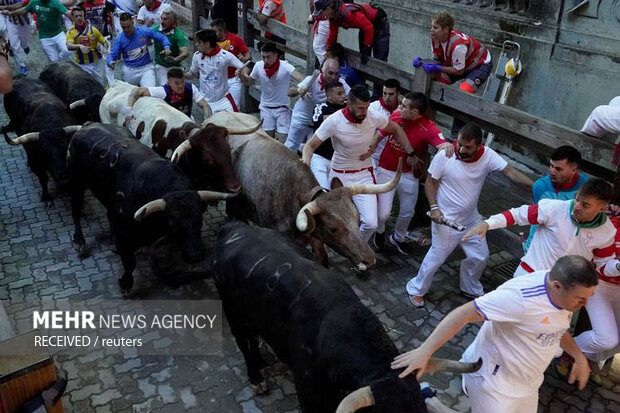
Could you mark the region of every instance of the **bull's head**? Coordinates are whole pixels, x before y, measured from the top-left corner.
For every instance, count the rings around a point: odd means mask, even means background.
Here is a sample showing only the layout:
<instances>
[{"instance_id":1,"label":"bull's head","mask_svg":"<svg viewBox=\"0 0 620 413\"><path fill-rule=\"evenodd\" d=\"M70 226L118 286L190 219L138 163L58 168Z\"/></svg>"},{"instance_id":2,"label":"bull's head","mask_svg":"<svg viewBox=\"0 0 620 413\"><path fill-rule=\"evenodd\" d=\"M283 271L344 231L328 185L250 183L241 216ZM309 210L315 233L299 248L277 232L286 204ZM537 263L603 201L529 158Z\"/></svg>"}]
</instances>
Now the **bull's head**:
<instances>
[{"instance_id":1,"label":"bull's head","mask_svg":"<svg viewBox=\"0 0 620 413\"><path fill-rule=\"evenodd\" d=\"M179 165L194 182L198 188L211 188L224 191L238 192L241 186L233 169L230 145L228 139L229 135L243 135L253 133L263 124L258 122L255 126L239 130L208 124L197 132L191 135L189 139L180 144L174 152L172 158L172 162L179 162Z\"/></svg>"},{"instance_id":2,"label":"bull's head","mask_svg":"<svg viewBox=\"0 0 620 413\"><path fill-rule=\"evenodd\" d=\"M178 246L184 260L189 263L195 263L201 261L204 257L204 247L201 240L202 214L205 208L204 203L209 201L227 199L237 195L233 194L205 191L178 191L167 194L162 198L151 201L139 208L134 215L134 219L139 222L148 216L157 213L162 214L167 226L172 245Z\"/></svg>"},{"instance_id":3,"label":"bull's head","mask_svg":"<svg viewBox=\"0 0 620 413\"><path fill-rule=\"evenodd\" d=\"M332 190L305 204L300 210L296 218L296 228L304 234L310 234L319 239L340 254L348 258L357 264L363 264L367 266L373 265L375 261L374 253L367 243L361 239L359 229L359 214L352 200L353 196L361 194L377 194L387 192L396 187L401 175L401 164L399 163L397 174L390 182L380 185L356 185L344 187L339 179L335 178L332 182Z\"/></svg>"},{"instance_id":4,"label":"bull's head","mask_svg":"<svg viewBox=\"0 0 620 413\"><path fill-rule=\"evenodd\" d=\"M47 164L47 169L57 183L62 183L68 181L68 171L66 161L68 146L71 138L75 132L82 127L79 125L73 125L62 128L58 128L46 129L40 132L31 132L20 136L12 140L5 134L5 141L11 145L22 145L36 142L40 145L41 153Z\"/></svg>"},{"instance_id":5,"label":"bull's head","mask_svg":"<svg viewBox=\"0 0 620 413\"><path fill-rule=\"evenodd\" d=\"M83 123L87 121L101 122L99 111L100 104L104 94L97 93L92 95L87 98L78 100L73 102L69 104L69 108L72 113L79 123Z\"/></svg>"},{"instance_id":6,"label":"bull's head","mask_svg":"<svg viewBox=\"0 0 620 413\"><path fill-rule=\"evenodd\" d=\"M402 379L398 377L399 371L392 371L383 377L372 382L367 386L357 389L345 397L338 406L336 413L352 413L365 408L372 407L371 411L379 413L405 413L426 411L425 401L421 393L419 385L413 374ZM426 372L439 371L445 371L457 373L471 373L477 371L482 365L482 360L472 363L467 363L441 359L430 359L427 365ZM446 407L443 412L456 412Z\"/></svg>"}]
</instances>

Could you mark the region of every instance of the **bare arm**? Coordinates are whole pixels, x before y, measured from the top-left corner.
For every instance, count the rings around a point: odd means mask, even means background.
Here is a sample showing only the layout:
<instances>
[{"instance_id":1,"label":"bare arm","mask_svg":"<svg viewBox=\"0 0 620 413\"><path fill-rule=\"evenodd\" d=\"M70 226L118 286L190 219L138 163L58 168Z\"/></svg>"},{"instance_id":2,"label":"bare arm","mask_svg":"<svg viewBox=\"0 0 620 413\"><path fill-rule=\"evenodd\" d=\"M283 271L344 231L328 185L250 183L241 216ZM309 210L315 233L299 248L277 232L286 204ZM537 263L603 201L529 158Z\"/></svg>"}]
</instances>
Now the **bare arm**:
<instances>
[{"instance_id":1,"label":"bare arm","mask_svg":"<svg viewBox=\"0 0 620 413\"><path fill-rule=\"evenodd\" d=\"M184 46L186 47L180 47L179 50L180 52L178 56L171 58L177 63L183 61L184 59L188 57L189 53L188 47Z\"/></svg>"},{"instance_id":2,"label":"bare arm","mask_svg":"<svg viewBox=\"0 0 620 413\"><path fill-rule=\"evenodd\" d=\"M387 126L383 129L386 134L393 135L401 146L407 155L406 161L410 165L412 169L419 171L424 163L415 155L410 155L413 151L412 147L407 136L402 128L395 122L390 120Z\"/></svg>"},{"instance_id":3,"label":"bare arm","mask_svg":"<svg viewBox=\"0 0 620 413\"><path fill-rule=\"evenodd\" d=\"M188 71L184 73L184 77L188 80L190 80L196 78L196 76L190 71Z\"/></svg>"},{"instance_id":4,"label":"bare arm","mask_svg":"<svg viewBox=\"0 0 620 413\"><path fill-rule=\"evenodd\" d=\"M571 385L577 380L579 389L583 390L588 382L590 374L590 369L588 361L586 357L579 348L569 332L565 332L560 341L560 347L576 360L572 367L568 381Z\"/></svg>"},{"instance_id":5,"label":"bare arm","mask_svg":"<svg viewBox=\"0 0 620 413\"><path fill-rule=\"evenodd\" d=\"M472 300L450 312L439 324L422 345L418 348L402 354L396 357L391 365L392 369L396 369L407 368L398 376L402 378L417 370L416 376L419 381L425 370L428 362L432 355L442 346L459 332L466 324L484 321L484 318L477 312Z\"/></svg>"},{"instance_id":6,"label":"bare arm","mask_svg":"<svg viewBox=\"0 0 620 413\"><path fill-rule=\"evenodd\" d=\"M449 75L458 77L464 74L465 70L466 69L457 69L453 67L447 66L442 66L441 72Z\"/></svg>"},{"instance_id":7,"label":"bare arm","mask_svg":"<svg viewBox=\"0 0 620 413\"><path fill-rule=\"evenodd\" d=\"M502 172L514 182L521 184L530 188L533 186L533 181L528 177L513 167L509 165L507 165Z\"/></svg>"},{"instance_id":8,"label":"bare arm","mask_svg":"<svg viewBox=\"0 0 620 413\"><path fill-rule=\"evenodd\" d=\"M425 189L425 193L430 206L431 219L438 223L440 219L443 215L443 213L440 209L437 204L436 197L438 188L440 181L436 179L429 175L426 180L424 185Z\"/></svg>"},{"instance_id":9,"label":"bare arm","mask_svg":"<svg viewBox=\"0 0 620 413\"><path fill-rule=\"evenodd\" d=\"M316 134L313 134L312 138L306 144L303 149L302 156L302 160L306 165L310 165L310 162L314 152L323 142L318 138Z\"/></svg>"},{"instance_id":10,"label":"bare arm","mask_svg":"<svg viewBox=\"0 0 620 413\"><path fill-rule=\"evenodd\" d=\"M239 75L240 80L245 84L249 86L253 85L256 81L255 79L248 75L247 70L247 68L243 68L245 69L241 71Z\"/></svg>"},{"instance_id":11,"label":"bare arm","mask_svg":"<svg viewBox=\"0 0 620 413\"><path fill-rule=\"evenodd\" d=\"M269 16L267 16L261 13L259 13L257 17L258 19L259 24L263 26L266 24L269 19Z\"/></svg>"},{"instance_id":12,"label":"bare arm","mask_svg":"<svg viewBox=\"0 0 620 413\"><path fill-rule=\"evenodd\" d=\"M207 101L203 98L198 103L198 104L201 108L203 111L205 118L206 119L207 119L213 115L212 110L210 106Z\"/></svg>"}]
</instances>

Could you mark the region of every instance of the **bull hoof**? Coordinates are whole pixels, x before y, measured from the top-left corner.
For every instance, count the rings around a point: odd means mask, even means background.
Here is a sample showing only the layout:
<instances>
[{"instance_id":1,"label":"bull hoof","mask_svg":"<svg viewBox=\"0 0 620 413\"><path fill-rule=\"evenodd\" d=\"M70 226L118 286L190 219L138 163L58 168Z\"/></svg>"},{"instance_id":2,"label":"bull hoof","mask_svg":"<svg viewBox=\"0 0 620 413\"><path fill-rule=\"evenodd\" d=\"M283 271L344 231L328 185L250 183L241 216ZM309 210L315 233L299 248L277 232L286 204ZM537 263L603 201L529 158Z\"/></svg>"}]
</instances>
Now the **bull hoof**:
<instances>
[{"instance_id":1,"label":"bull hoof","mask_svg":"<svg viewBox=\"0 0 620 413\"><path fill-rule=\"evenodd\" d=\"M73 244L74 247L77 253L79 258L84 258L89 256L89 254L84 243L79 243L74 241Z\"/></svg>"},{"instance_id":2,"label":"bull hoof","mask_svg":"<svg viewBox=\"0 0 620 413\"><path fill-rule=\"evenodd\" d=\"M262 382L256 385L255 384L251 384L251 387L255 394L258 395L264 394L267 393L268 389L267 383L264 381L262 381Z\"/></svg>"}]
</instances>

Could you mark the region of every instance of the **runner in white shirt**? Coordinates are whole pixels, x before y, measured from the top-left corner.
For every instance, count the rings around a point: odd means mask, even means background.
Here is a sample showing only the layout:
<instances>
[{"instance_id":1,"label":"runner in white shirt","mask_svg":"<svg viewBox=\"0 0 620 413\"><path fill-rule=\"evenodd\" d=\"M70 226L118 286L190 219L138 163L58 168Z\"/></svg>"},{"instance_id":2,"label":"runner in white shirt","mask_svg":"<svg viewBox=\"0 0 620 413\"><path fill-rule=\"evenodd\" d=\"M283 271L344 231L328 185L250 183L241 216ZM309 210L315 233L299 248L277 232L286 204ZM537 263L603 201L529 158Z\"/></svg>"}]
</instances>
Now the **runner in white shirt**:
<instances>
[{"instance_id":1,"label":"runner in white shirt","mask_svg":"<svg viewBox=\"0 0 620 413\"><path fill-rule=\"evenodd\" d=\"M482 358L482 367L476 372L463 375L464 386L470 400L473 413L536 413L538 406L538 389L544 378L544 372L560 347L576 359L568 380L571 384L577 381L581 391L588 382L590 370L587 360L567 330L573 312L583 307L594 293L598 281L596 273L587 260L578 256L564 256L548 271L535 272L530 276L509 280L494 291L467 303L450 312L439 324L428 338L419 348L397 356L392 363L392 369L407 368L398 376L402 378L417 370L418 380L424 372L431 357L440 347L452 338L467 324L485 321L474 341L463 354L462 361L475 361Z\"/></svg>"},{"instance_id":2,"label":"runner in white shirt","mask_svg":"<svg viewBox=\"0 0 620 413\"><path fill-rule=\"evenodd\" d=\"M246 84L251 85L257 80L261 88L261 97L259 106L261 119L263 120L263 129L271 136L283 143L286 141L289 129L291 113L288 94L291 77L299 82L305 77L289 63L278 58L278 50L274 43L268 42L262 46L261 51L262 61L256 63L249 76L243 71L240 76Z\"/></svg>"},{"instance_id":3,"label":"runner in white shirt","mask_svg":"<svg viewBox=\"0 0 620 413\"><path fill-rule=\"evenodd\" d=\"M312 124L312 117L314 109L317 104L326 102L327 99L324 88L327 83L339 80L339 64L337 60L333 59L326 59L322 67L320 74L311 85L312 76L308 76L298 85L298 89L300 97L295 104L292 113L291 121L288 136L285 145L291 150L296 152L300 150L300 146L313 131ZM343 84L347 96L351 88L344 81Z\"/></svg>"},{"instance_id":4,"label":"runner in white shirt","mask_svg":"<svg viewBox=\"0 0 620 413\"><path fill-rule=\"evenodd\" d=\"M392 113L398 108L400 99L399 100L400 86L399 80L393 79L387 79L384 83L382 89L382 97L370 104L370 108L380 113L382 113L389 118ZM388 139L382 139L371 157L374 170L377 171L378 164L380 156Z\"/></svg>"},{"instance_id":5,"label":"runner in white shirt","mask_svg":"<svg viewBox=\"0 0 620 413\"><path fill-rule=\"evenodd\" d=\"M320 144L331 137L334 149L332 160L330 179L332 188L339 186L349 186L357 184L376 184L370 159L366 154L370 145L374 142L374 134L376 129L382 129L395 136L398 141L409 155L408 160L414 167L418 167L418 159L414 157L411 146L402 128L382 114L368 109L369 105L370 95L366 87L359 85L351 89L348 99L347 107L329 116L317 130L304 148L302 160L305 164L310 165L313 154ZM359 212L361 223L360 227L361 237L364 241L368 241L372 234L376 231L378 223L377 210L377 198L375 194L362 194L353 196L353 200Z\"/></svg>"},{"instance_id":6,"label":"runner in white shirt","mask_svg":"<svg viewBox=\"0 0 620 413\"><path fill-rule=\"evenodd\" d=\"M470 228L482 220L477 208L478 199L487 175L494 171L501 171L514 181L531 187L532 181L517 170L508 165L506 161L493 150L482 145L482 130L475 123L470 123L459 131L455 149L456 156L448 158L444 151L440 151L432 160L425 186L426 195L430 205L432 224L432 246L424 258L417 275L407 283L406 287L411 304L421 308L424 304L424 296L429 290L435 273L459 244L467 256L460 264L460 288L463 294L471 298L483 295L483 289L479 279L485 267L489 252L486 240L475 237L466 241L461 240L463 233L439 223L442 216Z\"/></svg>"},{"instance_id":7,"label":"runner in white shirt","mask_svg":"<svg viewBox=\"0 0 620 413\"><path fill-rule=\"evenodd\" d=\"M544 199L533 205L524 205L492 216L472 228L463 238L484 237L488 230L507 227L516 224L521 225L538 224L533 236L531 245L514 274L515 277L548 268L562 255L580 255L593 262L598 270L602 270L606 263L615 257L614 238L617 230L604 212L613 196L613 186L601 178L591 178L583 184L573 200L558 200Z\"/></svg>"},{"instance_id":8,"label":"runner in white shirt","mask_svg":"<svg viewBox=\"0 0 620 413\"><path fill-rule=\"evenodd\" d=\"M615 138L620 134L620 96L617 96L611 100L608 105L601 105L596 107L588 117L583 126L581 131L586 134L600 138L605 138L609 135Z\"/></svg>"},{"instance_id":9,"label":"runner in white shirt","mask_svg":"<svg viewBox=\"0 0 620 413\"><path fill-rule=\"evenodd\" d=\"M224 111L238 112L238 109L228 89L228 66L236 67L238 71L243 67L243 63L236 57L227 51L221 50L217 43L217 39L215 31L210 29L204 29L195 32L195 44L197 51L194 53L190 69L185 75L186 79L191 79L198 75L200 78L200 90L211 107L213 113Z\"/></svg>"},{"instance_id":10,"label":"runner in white shirt","mask_svg":"<svg viewBox=\"0 0 620 413\"><path fill-rule=\"evenodd\" d=\"M156 25L161 23L161 15L164 10L171 7L169 5L165 5L158 0L144 0L144 4L139 10L138 12L136 24L148 27L152 27Z\"/></svg>"}]
</instances>

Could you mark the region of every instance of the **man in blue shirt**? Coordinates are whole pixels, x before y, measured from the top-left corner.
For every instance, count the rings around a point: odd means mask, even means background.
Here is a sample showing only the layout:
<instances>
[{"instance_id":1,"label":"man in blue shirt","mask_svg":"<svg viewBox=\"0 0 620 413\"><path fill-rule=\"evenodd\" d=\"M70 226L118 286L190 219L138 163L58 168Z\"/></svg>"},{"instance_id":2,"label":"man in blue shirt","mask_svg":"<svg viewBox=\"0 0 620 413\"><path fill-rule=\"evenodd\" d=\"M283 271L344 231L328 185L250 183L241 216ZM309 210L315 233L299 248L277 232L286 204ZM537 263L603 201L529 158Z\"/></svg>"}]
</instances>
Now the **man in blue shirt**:
<instances>
[{"instance_id":1,"label":"man in blue shirt","mask_svg":"<svg viewBox=\"0 0 620 413\"><path fill-rule=\"evenodd\" d=\"M123 73L123 79L127 82L134 85L146 87L152 87L156 86L156 75L155 68L148 50L148 45L149 41L154 39L158 41L162 44L164 49L161 53L165 57L171 55L171 44L167 37L160 32L156 32L147 27L135 26L133 22L132 17L129 13L123 13L120 17L120 21L122 33L114 40L110 54L107 59L107 66L113 69L116 62L122 56L124 62Z\"/></svg>"},{"instance_id":2,"label":"man in blue shirt","mask_svg":"<svg viewBox=\"0 0 620 413\"><path fill-rule=\"evenodd\" d=\"M550 156L549 167L549 174L535 181L532 189L533 195L533 203L536 204L542 199L570 200L574 198L576 193L583 184L589 178L584 174L579 172L578 168L581 161L581 156L579 151L571 146L566 145L559 147L552 152ZM527 252L531 243L537 225L531 225L529 236L524 245L524 252Z\"/></svg>"}]
</instances>

